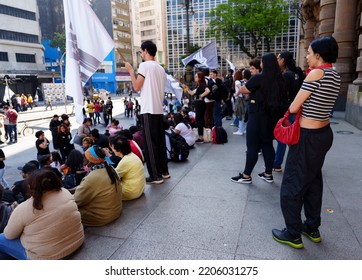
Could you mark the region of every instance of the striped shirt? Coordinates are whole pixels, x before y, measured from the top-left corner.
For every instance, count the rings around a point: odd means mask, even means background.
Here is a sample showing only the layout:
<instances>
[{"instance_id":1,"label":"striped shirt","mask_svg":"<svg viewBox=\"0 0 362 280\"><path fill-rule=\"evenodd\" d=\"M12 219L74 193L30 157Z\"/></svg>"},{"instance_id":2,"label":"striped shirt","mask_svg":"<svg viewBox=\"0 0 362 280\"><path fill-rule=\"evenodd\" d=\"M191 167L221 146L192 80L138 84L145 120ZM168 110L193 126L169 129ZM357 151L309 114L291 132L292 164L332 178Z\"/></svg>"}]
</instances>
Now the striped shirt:
<instances>
[{"instance_id":1,"label":"striped shirt","mask_svg":"<svg viewBox=\"0 0 362 280\"><path fill-rule=\"evenodd\" d=\"M339 75L336 71L331 68L323 68L324 76L320 80L314 81L304 81L301 88L306 91L311 92L311 94L306 100L303 105L302 112L303 117L311 119L320 121L324 121L329 120L332 109L337 98L339 94L341 79Z\"/></svg>"}]
</instances>

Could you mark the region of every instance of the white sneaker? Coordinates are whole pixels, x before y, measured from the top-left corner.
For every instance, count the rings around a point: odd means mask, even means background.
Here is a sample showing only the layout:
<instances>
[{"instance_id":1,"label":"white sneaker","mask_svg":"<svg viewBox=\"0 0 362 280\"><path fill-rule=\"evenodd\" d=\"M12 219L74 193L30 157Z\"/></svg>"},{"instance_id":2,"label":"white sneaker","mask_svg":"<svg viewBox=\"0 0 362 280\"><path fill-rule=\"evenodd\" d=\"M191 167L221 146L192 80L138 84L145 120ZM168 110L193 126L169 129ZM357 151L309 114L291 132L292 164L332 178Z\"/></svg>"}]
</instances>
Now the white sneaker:
<instances>
[{"instance_id":1,"label":"white sneaker","mask_svg":"<svg viewBox=\"0 0 362 280\"><path fill-rule=\"evenodd\" d=\"M237 131L232 133L235 135L244 135L244 133L239 131Z\"/></svg>"}]
</instances>

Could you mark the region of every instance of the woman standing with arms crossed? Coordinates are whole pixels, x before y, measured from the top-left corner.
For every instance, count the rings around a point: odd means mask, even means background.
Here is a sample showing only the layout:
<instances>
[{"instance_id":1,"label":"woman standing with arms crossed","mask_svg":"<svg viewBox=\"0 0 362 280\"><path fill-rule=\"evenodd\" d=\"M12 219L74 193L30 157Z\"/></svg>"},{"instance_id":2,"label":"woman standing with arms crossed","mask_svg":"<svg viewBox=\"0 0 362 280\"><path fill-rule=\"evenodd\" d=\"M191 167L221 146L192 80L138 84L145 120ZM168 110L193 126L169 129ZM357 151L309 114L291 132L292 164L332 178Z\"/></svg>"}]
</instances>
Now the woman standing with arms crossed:
<instances>
[{"instance_id":1,"label":"woman standing with arms crossed","mask_svg":"<svg viewBox=\"0 0 362 280\"><path fill-rule=\"evenodd\" d=\"M254 75L247 83L239 88L240 93L250 95L248 111L248 115L247 135L246 139L247 145L247 153L245 167L243 172L236 176L231 178L232 182L236 183L251 184L252 180L251 174L258 160L258 152L261 147L265 165L265 171L258 174L258 177L269 183L273 183L272 169L275 155L273 144L274 135L273 131L278 119L284 114L286 109L281 113L282 109L281 104L287 101L285 82L280 71L276 56L269 52L262 57L262 72Z\"/></svg>"},{"instance_id":2,"label":"woman standing with arms crossed","mask_svg":"<svg viewBox=\"0 0 362 280\"><path fill-rule=\"evenodd\" d=\"M199 139L195 141L197 142L195 143L203 143L204 139L203 138L203 130L205 126L205 118L204 118L206 107L205 103L203 99L208 93L209 92L205 93L205 91L207 87L205 78L205 74L201 71L198 71L195 75L196 88L194 90L190 90L186 85L181 86L187 90L188 94L189 94L196 97L195 101L195 105L196 121L198 131Z\"/></svg>"},{"instance_id":3,"label":"woman standing with arms crossed","mask_svg":"<svg viewBox=\"0 0 362 280\"><path fill-rule=\"evenodd\" d=\"M305 247L301 238L301 233L315 243L321 242L319 227L321 223L321 211L323 187L322 167L325 157L333 142L333 133L330 127L330 113L338 96L340 88L340 76L332 67L338 56L338 45L335 39L329 35L315 40L309 46L306 58L311 70L304 81L300 90L289 108L292 113L296 113L302 106L302 113L300 121L301 130L299 142L295 145L290 145L281 187L281 207L286 225L285 229L281 230L273 229L272 234L276 241L298 249ZM302 224L301 214L302 206L304 210L306 219Z\"/></svg>"}]
</instances>

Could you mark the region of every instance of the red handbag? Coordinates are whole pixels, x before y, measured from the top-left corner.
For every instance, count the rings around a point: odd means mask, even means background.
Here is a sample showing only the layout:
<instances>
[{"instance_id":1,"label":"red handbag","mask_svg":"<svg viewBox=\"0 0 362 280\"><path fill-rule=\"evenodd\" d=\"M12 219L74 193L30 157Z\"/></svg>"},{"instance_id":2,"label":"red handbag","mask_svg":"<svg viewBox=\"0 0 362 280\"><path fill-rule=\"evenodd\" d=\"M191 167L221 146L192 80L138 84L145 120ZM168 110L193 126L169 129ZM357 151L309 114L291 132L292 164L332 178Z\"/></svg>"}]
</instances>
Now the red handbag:
<instances>
[{"instance_id":1,"label":"red handbag","mask_svg":"<svg viewBox=\"0 0 362 280\"><path fill-rule=\"evenodd\" d=\"M294 145L298 143L300 135L300 122L299 122L301 114L301 107L296 115L295 121L294 121L291 125L289 120L290 110L288 109L284 116L277 123L274 129L274 135L277 140L282 143L289 145Z\"/></svg>"}]
</instances>

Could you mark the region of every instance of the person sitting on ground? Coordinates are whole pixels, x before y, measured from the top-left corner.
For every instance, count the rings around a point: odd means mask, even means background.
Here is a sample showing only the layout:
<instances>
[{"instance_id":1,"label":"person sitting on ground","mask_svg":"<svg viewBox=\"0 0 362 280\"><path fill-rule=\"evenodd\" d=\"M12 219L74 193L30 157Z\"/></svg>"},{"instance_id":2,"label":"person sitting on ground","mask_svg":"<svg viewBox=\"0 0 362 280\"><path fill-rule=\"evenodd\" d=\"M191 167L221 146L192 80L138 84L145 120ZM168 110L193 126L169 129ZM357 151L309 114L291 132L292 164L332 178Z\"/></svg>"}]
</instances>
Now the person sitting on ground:
<instances>
[{"instance_id":1,"label":"person sitting on ground","mask_svg":"<svg viewBox=\"0 0 362 280\"><path fill-rule=\"evenodd\" d=\"M52 167L51 165L52 161L52 157L51 154L47 154L49 155L42 155L40 158L40 165L42 166L41 169L43 168L51 170L61 179L62 179L62 174L56 167Z\"/></svg>"},{"instance_id":2,"label":"person sitting on ground","mask_svg":"<svg viewBox=\"0 0 362 280\"><path fill-rule=\"evenodd\" d=\"M102 148L109 148L109 144L108 137L106 135L102 134L100 134L98 129L94 128L91 132L91 136L92 136L95 142L95 145L97 145L101 147Z\"/></svg>"},{"instance_id":3,"label":"person sitting on ground","mask_svg":"<svg viewBox=\"0 0 362 280\"><path fill-rule=\"evenodd\" d=\"M63 160L61 156L58 151L55 151L51 152L51 162L50 166L57 169L60 173L61 171L61 165L64 164Z\"/></svg>"},{"instance_id":4,"label":"person sitting on ground","mask_svg":"<svg viewBox=\"0 0 362 280\"><path fill-rule=\"evenodd\" d=\"M29 197L28 188L25 183L25 181L30 175L33 172L39 168L39 165L36 165L34 162L38 162L36 163L39 164L38 161L34 160L27 163L22 167L18 167L19 170L21 170L21 174L23 178L22 180L18 181L15 182L9 189L5 189L3 195L3 200L12 203L16 201L16 202L21 203L28 199Z\"/></svg>"},{"instance_id":5,"label":"person sitting on ground","mask_svg":"<svg viewBox=\"0 0 362 280\"><path fill-rule=\"evenodd\" d=\"M174 129L174 132L181 135L186 141L190 148L193 147L197 139L190 125L187 121L180 113L176 113L174 116L174 121L176 125Z\"/></svg>"},{"instance_id":6,"label":"person sitting on ground","mask_svg":"<svg viewBox=\"0 0 362 280\"><path fill-rule=\"evenodd\" d=\"M146 182L144 168L142 161L131 151L131 147L128 139L123 136L118 135L110 137L110 145L115 155L121 157L122 159L116 167L116 171L121 180L122 184L122 200L131 200L139 198L143 193L145 188Z\"/></svg>"},{"instance_id":7,"label":"person sitting on ground","mask_svg":"<svg viewBox=\"0 0 362 280\"><path fill-rule=\"evenodd\" d=\"M68 189L72 189L79 185L84 177L89 173L84 169L85 162L83 154L78 150L75 149L70 152L68 157L65 163L61 166L61 170L64 175L64 187ZM66 177L70 175L74 175L75 181L73 179L73 182L68 181Z\"/></svg>"},{"instance_id":8,"label":"person sitting on ground","mask_svg":"<svg viewBox=\"0 0 362 280\"><path fill-rule=\"evenodd\" d=\"M112 136L117 132L122 130L123 128L123 126L118 123L120 122L116 119L112 119L111 124L107 125L107 128L109 131L110 136Z\"/></svg>"},{"instance_id":9,"label":"person sitting on ground","mask_svg":"<svg viewBox=\"0 0 362 280\"><path fill-rule=\"evenodd\" d=\"M117 132L116 135L121 135L125 137L129 140L131 147L132 152L136 155L141 159L142 163L144 163L144 157L143 153L141 149L138 145L133 139L133 135L132 134L128 129L124 129L124 130Z\"/></svg>"},{"instance_id":10,"label":"person sitting on ground","mask_svg":"<svg viewBox=\"0 0 362 280\"><path fill-rule=\"evenodd\" d=\"M129 130L132 134L133 138L134 141L138 144L142 151L144 150L144 146L142 130L141 130L136 126L131 126L130 125Z\"/></svg>"},{"instance_id":11,"label":"person sitting on ground","mask_svg":"<svg viewBox=\"0 0 362 280\"><path fill-rule=\"evenodd\" d=\"M2 233L4 229L7 224L11 214L15 208L16 206L17 208L18 203L16 202L11 203L3 201L3 194L4 188L1 183L0 186L0 233Z\"/></svg>"},{"instance_id":12,"label":"person sitting on ground","mask_svg":"<svg viewBox=\"0 0 362 280\"><path fill-rule=\"evenodd\" d=\"M66 190L62 188L62 183L58 176L48 169L42 169L32 173L27 182L31 196L28 200L16 207L11 215L7 225L4 230L4 233L0 234L0 259L5 259L12 258L24 260L28 259L41 260L50 260L61 259L75 252L84 243L84 232L81 221L81 217L72 195Z\"/></svg>"},{"instance_id":13,"label":"person sitting on ground","mask_svg":"<svg viewBox=\"0 0 362 280\"><path fill-rule=\"evenodd\" d=\"M98 146L94 145L85 152L85 156L88 161L87 165L91 170L89 174L81 181L80 185L76 187L74 197L82 217L82 223L87 226L103 226L119 218L122 210L122 188L119 177L114 169L106 160L106 153Z\"/></svg>"},{"instance_id":14,"label":"person sitting on ground","mask_svg":"<svg viewBox=\"0 0 362 280\"><path fill-rule=\"evenodd\" d=\"M77 130L77 133L78 135L81 139L82 140L83 138L91 136L91 131L92 119L90 118L84 118L82 125L79 126Z\"/></svg>"},{"instance_id":15,"label":"person sitting on ground","mask_svg":"<svg viewBox=\"0 0 362 280\"><path fill-rule=\"evenodd\" d=\"M83 151L85 151L89 148L95 144L95 142L93 138L94 137L85 137L84 139L83 137L82 143L82 147Z\"/></svg>"}]
</instances>

